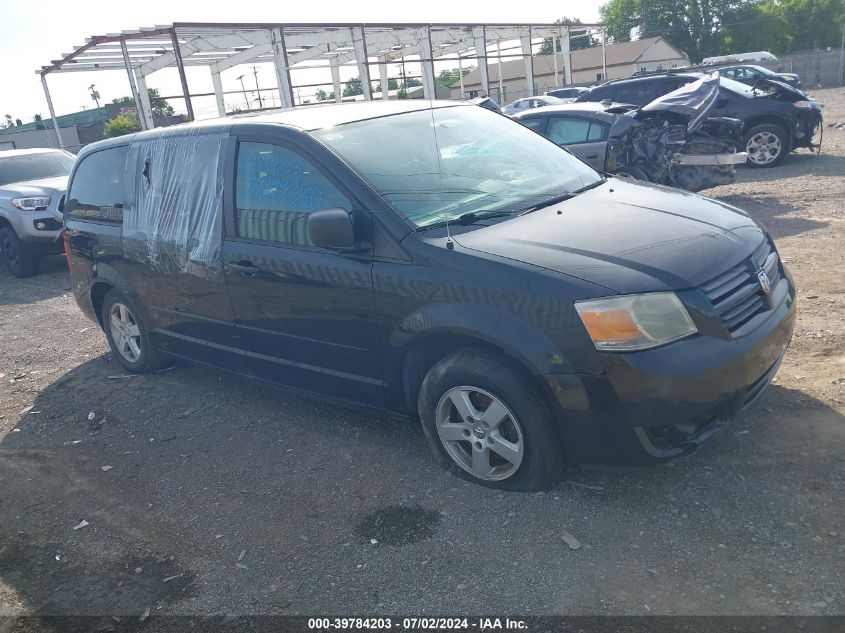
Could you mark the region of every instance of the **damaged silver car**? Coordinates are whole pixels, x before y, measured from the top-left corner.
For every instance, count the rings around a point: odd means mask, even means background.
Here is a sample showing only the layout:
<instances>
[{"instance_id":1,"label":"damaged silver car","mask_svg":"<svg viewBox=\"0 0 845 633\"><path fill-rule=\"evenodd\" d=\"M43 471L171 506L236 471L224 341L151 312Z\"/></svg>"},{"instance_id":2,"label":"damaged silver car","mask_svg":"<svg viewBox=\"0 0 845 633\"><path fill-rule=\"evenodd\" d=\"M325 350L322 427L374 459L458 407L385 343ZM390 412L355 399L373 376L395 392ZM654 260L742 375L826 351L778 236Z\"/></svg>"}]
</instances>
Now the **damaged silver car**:
<instances>
[{"instance_id":1,"label":"damaged silver car","mask_svg":"<svg viewBox=\"0 0 845 633\"><path fill-rule=\"evenodd\" d=\"M746 153L737 151L742 139L742 122L735 119L708 116L719 95L719 76L714 73L679 88L641 107L624 104L586 102L539 108L516 115L514 119L547 137L599 171L629 176L639 179L694 191L734 182L736 175L735 166L746 162Z\"/></svg>"}]
</instances>

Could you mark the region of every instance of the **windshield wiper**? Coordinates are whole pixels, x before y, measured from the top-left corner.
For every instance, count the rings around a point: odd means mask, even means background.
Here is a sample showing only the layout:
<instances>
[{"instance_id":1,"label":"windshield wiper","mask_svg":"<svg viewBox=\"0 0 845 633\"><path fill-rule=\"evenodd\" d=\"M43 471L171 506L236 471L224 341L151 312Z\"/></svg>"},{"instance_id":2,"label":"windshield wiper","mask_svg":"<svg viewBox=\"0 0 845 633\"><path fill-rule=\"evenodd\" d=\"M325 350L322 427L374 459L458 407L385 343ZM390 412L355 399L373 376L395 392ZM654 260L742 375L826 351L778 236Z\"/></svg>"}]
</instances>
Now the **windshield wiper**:
<instances>
[{"instance_id":1,"label":"windshield wiper","mask_svg":"<svg viewBox=\"0 0 845 633\"><path fill-rule=\"evenodd\" d=\"M563 193L549 198L521 210L520 215L524 215L559 203L568 200L581 193L590 189L597 187L607 181L607 179L603 177L601 179L574 190Z\"/></svg>"},{"instance_id":2,"label":"windshield wiper","mask_svg":"<svg viewBox=\"0 0 845 633\"><path fill-rule=\"evenodd\" d=\"M426 230L436 228L444 227L448 225L467 225L472 224L478 221L496 217L503 217L515 214L515 210L500 210L498 211L474 211L468 212L456 217L437 221L417 227L416 231Z\"/></svg>"}]
</instances>

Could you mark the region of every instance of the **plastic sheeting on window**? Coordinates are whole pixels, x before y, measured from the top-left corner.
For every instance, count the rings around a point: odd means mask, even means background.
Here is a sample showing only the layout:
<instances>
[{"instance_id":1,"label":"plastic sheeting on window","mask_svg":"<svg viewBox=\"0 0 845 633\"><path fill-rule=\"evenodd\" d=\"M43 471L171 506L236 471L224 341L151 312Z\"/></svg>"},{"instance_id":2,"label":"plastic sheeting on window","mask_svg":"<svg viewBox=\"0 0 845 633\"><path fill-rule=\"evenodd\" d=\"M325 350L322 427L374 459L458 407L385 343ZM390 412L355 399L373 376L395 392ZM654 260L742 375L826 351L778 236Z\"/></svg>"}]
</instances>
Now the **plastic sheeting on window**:
<instances>
[{"instance_id":1,"label":"plastic sheeting on window","mask_svg":"<svg viewBox=\"0 0 845 633\"><path fill-rule=\"evenodd\" d=\"M229 134L199 129L147 138L142 137L130 143L126 164L127 203L124 209L122 241L124 255L127 259L145 264L164 274L186 273L208 278L218 277L221 269L223 178L223 148Z\"/></svg>"}]
</instances>

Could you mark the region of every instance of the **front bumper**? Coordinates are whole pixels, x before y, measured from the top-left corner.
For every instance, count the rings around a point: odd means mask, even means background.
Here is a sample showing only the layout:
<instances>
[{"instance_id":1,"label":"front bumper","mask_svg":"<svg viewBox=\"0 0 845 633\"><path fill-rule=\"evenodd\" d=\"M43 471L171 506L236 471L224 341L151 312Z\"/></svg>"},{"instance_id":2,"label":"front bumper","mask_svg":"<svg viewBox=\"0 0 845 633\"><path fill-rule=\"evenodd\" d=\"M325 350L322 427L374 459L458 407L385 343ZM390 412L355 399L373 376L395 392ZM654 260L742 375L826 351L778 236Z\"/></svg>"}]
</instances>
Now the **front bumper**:
<instances>
[{"instance_id":1,"label":"front bumper","mask_svg":"<svg viewBox=\"0 0 845 633\"><path fill-rule=\"evenodd\" d=\"M813 151L819 152L821 148L823 132L823 117L821 111L816 109L811 109L800 114L796 120L794 128L792 133L793 137L793 149L800 148L807 148Z\"/></svg>"},{"instance_id":2,"label":"front bumper","mask_svg":"<svg viewBox=\"0 0 845 633\"><path fill-rule=\"evenodd\" d=\"M791 338L796 319L793 287L790 282L786 299L769 313L768 317L751 332L741 337L725 340L700 334L653 350L623 354L603 354L605 372L600 375L545 375L547 384L557 401L566 456L571 462L587 465L635 467L658 463L690 454L704 441L723 428L762 393L776 373Z\"/></svg>"},{"instance_id":3,"label":"front bumper","mask_svg":"<svg viewBox=\"0 0 845 633\"><path fill-rule=\"evenodd\" d=\"M748 155L744 152L737 152L733 153L711 154L689 154L675 153L672 159L674 163L681 165L708 166L732 165L745 164Z\"/></svg>"},{"instance_id":4,"label":"front bumper","mask_svg":"<svg viewBox=\"0 0 845 633\"><path fill-rule=\"evenodd\" d=\"M2 217L7 220L21 241L25 243L28 249L35 252L48 254L62 252L63 248L61 237L61 232L63 225L63 219L61 213L56 209L58 201L54 199L49 208L41 210L25 211L14 209L3 209Z\"/></svg>"},{"instance_id":5,"label":"front bumper","mask_svg":"<svg viewBox=\"0 0 845 633\"><path fill-rule=\"evenodd\" d=\"M18 215L17 221L13 225L20 239L26 243L41 244L57 243L61 251L61 238L62 221L60 216L50 212L23 212Z\"/></svg>"}]
</instances>

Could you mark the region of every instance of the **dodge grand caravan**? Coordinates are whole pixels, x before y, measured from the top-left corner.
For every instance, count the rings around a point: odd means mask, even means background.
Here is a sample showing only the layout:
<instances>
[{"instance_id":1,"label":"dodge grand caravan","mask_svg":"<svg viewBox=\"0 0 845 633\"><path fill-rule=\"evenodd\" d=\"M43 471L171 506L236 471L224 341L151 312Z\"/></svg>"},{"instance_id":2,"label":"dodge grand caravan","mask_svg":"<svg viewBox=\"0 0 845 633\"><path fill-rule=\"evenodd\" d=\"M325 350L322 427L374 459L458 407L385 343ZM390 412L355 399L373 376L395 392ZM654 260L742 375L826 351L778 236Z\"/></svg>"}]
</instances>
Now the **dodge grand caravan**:
<instances>
[{"instance_id":1,"label":"dodge grand caravan","mask_svg":"<svg viewBox=\"0 0 845 633\"><path fill-rule=\"evenodd\" d=\"M152 371L172 357L211 365L273 383L420 420L431 449L442 464L472 481L504 489L537 490L554 483L565 461L582 464L639 466L688 455L757 397L773 377L790 340L795 320L795 289L768 233L737 208L688 193L625 179L606 178L543 137L502 116L467 104L401 101L319 106L160 129L92 144L79 153L65 203L66 242L76 298L84 313L101 324L116 359L130 372Z\"/></svg>"}]
</instances>

